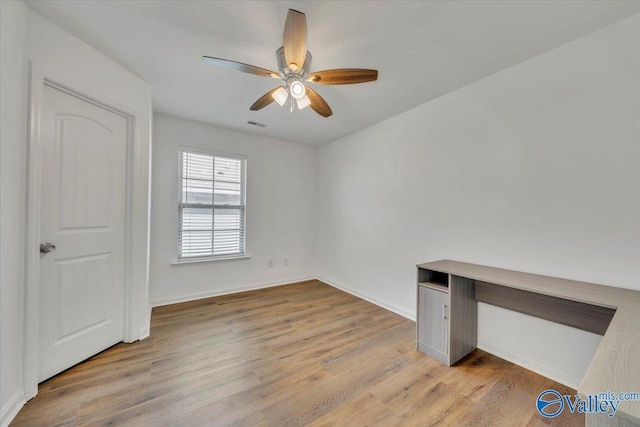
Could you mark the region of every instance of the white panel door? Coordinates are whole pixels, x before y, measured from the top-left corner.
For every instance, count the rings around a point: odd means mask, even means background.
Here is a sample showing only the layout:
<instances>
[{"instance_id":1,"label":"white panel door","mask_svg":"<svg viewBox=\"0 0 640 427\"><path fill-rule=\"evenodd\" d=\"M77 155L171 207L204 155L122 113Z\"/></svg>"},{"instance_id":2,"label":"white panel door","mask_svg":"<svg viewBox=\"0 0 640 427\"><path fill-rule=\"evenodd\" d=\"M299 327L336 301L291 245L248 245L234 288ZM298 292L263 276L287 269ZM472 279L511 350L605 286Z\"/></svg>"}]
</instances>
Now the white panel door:
<instances>
[{"instance_id":1,"label":"white panel door","mask_svg":"<svg viewBox=\"0 0 640 427\"><path fill-rule=\"evenodd\" d=\"M123 339L124 295L125 190L126 172L127 118L49 86L45 86L42 122L42 169L40 227L41 242L54 244L56 249L40 255L39 382L46 379L101 351Z\"/></svg>"}]
</instances>

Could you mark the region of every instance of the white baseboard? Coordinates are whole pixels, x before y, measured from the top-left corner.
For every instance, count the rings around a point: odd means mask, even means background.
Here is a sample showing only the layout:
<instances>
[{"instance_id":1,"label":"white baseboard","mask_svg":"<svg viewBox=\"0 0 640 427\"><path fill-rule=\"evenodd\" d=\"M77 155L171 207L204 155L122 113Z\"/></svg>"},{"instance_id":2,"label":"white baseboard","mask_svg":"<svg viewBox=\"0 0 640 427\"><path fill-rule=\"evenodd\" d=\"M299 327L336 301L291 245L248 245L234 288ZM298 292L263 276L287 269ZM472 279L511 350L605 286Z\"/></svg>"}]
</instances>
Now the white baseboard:
<instances>
[{"instance_id":1,"label":"white baseboard","mask_svg":"<svg viewBox=\"0 0 640 427\"><path fill-rule=\"evenodd\" d=\"M524 356L505 349L489 342L478 339L477 347L480 349L532 371L546 377L572 388L577 389L580 384L582 379L558 370L549 366L530 359Z\"/></svg>"},{"instance_id":2,"label":"white baseboard","mask_svg":"<svg viewBox=\"0 0 640 427\"><path fill-rule=\"evenodd\" d=\"M0 427L7 427L15 417L26 402L24 390L20 390L14 393L14 394L4 407L2 407L0 414Z\"/></svg>"},{"instance_id":3,"label":"white baseboard","mask_svg":"<svg viewBox=\"0 0 640 427\"><path fill-rule=\"evenodd\" d=\"M318 276L317 280L321 281L331 286L365 300L402 316L415 322L416 318L415 312L410 311L391 303L372 296L361 291L350 288L341 283Z\"/></svg>"},{"instance_id":4,"label":"white baseboard","mask_svg":"<svg viewBox=\"0 0 640 427\"><path fill-rule=\"evenodd\" d=\"M225 295L242 292L290 284L314 279L314 276L306 276L302 277L299 277L281 280L266 282L255 284L224 289L184 295L176 297L165 298L152 301L150 306L156 307L207 298Z\"/></svg>"}]
</instances>

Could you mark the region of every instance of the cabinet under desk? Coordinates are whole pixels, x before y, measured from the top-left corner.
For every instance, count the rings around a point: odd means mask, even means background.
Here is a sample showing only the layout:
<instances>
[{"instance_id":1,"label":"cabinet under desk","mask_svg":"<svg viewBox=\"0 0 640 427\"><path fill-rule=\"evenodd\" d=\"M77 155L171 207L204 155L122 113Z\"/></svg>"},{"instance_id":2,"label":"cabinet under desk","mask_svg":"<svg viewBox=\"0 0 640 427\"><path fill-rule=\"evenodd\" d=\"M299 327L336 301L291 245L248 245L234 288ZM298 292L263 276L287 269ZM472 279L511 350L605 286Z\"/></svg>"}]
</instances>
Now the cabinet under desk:
<instances>
[{"instance_id":1,"label":"cabinet under desk","mask_svg":"<svg viewBox=\"0 0 640 427\"><path fill-rule=\"evenodd\" d=\"M417 317L416 340L418 349L451 366L477 347L477 301L483 302L603 335L602 340L578 390L581 395L597 394L605 391L640 392L640 292L632 290L448 260L442 260L417 265ZM640 426L640 400L621 402L615 419L606 419L598 414L586 414L587 425L601 425Z\"/></svg>"}]
</instances>

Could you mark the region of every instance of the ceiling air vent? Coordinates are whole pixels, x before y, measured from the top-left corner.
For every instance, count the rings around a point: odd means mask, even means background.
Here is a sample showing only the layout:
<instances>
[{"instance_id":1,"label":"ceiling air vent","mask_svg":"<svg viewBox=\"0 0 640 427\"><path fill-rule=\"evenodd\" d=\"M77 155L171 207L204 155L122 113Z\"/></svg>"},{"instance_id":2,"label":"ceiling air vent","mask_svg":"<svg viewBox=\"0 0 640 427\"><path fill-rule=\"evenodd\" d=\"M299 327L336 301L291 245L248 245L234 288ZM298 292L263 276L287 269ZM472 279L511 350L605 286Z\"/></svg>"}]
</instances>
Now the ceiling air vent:
<instances>
[{"instance_id":1,"label":"ceiling air vent","mask_svg":"<svg viewBox=\"0 0 640 427\"><path fill-rule=\"evenodd\" d=\"M263 128L267 126L266 124L260 123L253 121L248 121L247 123L254 126L263 127Z\"/></svg>"}]
</instances>

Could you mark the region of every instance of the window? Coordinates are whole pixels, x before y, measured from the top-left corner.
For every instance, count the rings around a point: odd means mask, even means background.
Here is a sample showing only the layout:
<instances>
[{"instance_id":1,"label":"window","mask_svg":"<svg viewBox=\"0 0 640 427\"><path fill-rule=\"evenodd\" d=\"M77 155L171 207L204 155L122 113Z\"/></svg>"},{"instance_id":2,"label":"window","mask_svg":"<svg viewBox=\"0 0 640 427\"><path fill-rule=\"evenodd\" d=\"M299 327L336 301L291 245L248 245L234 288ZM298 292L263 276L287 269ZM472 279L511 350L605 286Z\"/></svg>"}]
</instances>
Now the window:
<instances>
[{"instance_id":1,"label":"window","mask_svg":"<svg viewBox=\"0 0 640 427\"><path fill-rule=\"evenodd\" d=\"M179 152L180 195L179 210L178 261L208 258L241 256L245 254L245 220L246 178L246 158L234 155L200 152L187 149Z\"/></svg>"}]
</instances>

